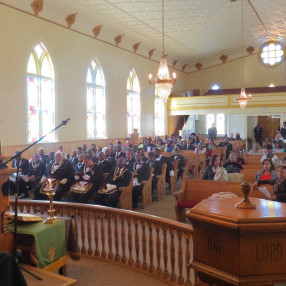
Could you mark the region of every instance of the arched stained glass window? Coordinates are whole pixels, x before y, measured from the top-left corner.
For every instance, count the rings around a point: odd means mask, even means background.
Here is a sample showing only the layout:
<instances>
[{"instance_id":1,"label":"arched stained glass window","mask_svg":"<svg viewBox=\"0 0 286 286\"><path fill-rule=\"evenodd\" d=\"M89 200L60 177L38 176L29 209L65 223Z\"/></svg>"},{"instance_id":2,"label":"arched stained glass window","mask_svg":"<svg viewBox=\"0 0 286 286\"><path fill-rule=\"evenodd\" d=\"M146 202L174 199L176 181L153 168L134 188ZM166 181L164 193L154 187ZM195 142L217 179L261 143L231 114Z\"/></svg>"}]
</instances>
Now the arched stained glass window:
<instances>
[{"instance_id":1,"label":"arched stained glass window","mask_svg":"<svg viewBox=\"0 0 286 286\"><path fill-rule=\"evenodd\" d=\"M93 138L105 138L106 134L105 119L105 82L104 75L102 69L100 65L97 61L92 61L89 66L87 71L86 80L86 105L87 115L86 136L88 139Z\"/></svg>"},{"instance_id":2,"label":"arched stained glass window","mask_svg":"<svg viewBox=\"0 0 286 286\"><path fill-rule=\"evenodd\" d=\"M43 43L36 45L30 55L28 60L26 80L27 84L27 140L29 143L35 141L52 130L55 126L55 78L53 64L49 53ZM44 142L51 142L55 141L55 133L53 132L44 138Z\"/></svg>"},{"instance_id":3,"label":"arched stained glass window","mask_svg":"<svg viewBox=\"0 0 286 286\"><path fill-rule=\"evenodd\" d=\"M140 135L140 115L141 111L140 102L140 87L138 78L136 73L134 69L132 69L129 74L127 82L127 120L128 136L131 136L132 133L134 128L137 128Z\"/></svg>"},{"instance_id":4,"label":"arched stained glass window","mask_svg":"<svg viewBox=\"0 0 286 286\"><path fill-rule=\"evenodd\" d=\"M155 99L155 109L154 107L155 113L155 135L157 136L161 136L165 134L165 100L161 98L156 96Z\"/></svg>"}]
</instances>

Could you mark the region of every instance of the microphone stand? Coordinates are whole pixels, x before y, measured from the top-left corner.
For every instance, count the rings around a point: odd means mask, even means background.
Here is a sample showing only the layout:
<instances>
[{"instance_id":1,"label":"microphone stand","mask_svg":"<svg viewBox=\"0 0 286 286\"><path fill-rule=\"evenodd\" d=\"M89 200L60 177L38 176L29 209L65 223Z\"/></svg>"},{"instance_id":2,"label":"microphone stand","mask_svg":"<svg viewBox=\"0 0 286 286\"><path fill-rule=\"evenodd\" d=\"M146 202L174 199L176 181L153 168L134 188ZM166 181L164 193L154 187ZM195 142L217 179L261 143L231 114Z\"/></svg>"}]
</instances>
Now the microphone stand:
<instances>
[{"instance_id":1,"label":"microphone stand","mask_svg":"<svg viewBox=\"0 0 286 286\"><path fill-rule=\"evenodd\" d=\"M16 260L18 260L17 255L16 244L17 236L18 216L18 198L20 194L19 193L19 167L21 155L23 153L39 142L43 140L44 138L58 129L62 126L67 124L68 121L70 121L70 118L66 118L68 119L62 121L62 123L57 126L52 130L38 139L38 140L34 142L27 147L20 151L5 162L4 163L5 167L7 168L6 164L15 159L16 160L16 164L17 170L16 168L16 173L15 190L16 188L15 197L15 206L14 225L14 239L13 250L13 254ZM26 269L21 268L24 270Z\"/></svg>"}]
</instances>

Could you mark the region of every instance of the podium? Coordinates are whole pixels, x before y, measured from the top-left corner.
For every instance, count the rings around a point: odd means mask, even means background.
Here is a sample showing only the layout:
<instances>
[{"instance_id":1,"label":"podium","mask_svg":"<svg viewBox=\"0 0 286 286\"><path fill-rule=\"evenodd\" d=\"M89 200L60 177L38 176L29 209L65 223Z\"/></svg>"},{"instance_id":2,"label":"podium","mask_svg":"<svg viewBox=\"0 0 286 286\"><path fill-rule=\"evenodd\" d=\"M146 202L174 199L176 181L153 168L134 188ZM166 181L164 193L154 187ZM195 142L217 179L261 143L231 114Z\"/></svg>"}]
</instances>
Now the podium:
<instances>
[{"instance_id":1,"label":"podium","mask_svg":"<svg viewBox=\"0 0 286 286\"><path fill-rule=\"evenodd\" d=\"M195 275L201 280L210 284L221 285L270 285L282 283L286 281L286 204L261 199L251 198L251 202L256 205L256 209L239 209L235 207L235 204L241 201L241 198L230 198L232 199L214 200L205 200L196 206L187 213L187 217L192 224L194 229L193 242L194 248L193 260L188 265L195 270Z\"/></svg>"},{"instance_id":2,"label":"podium","mask_svg":"<svg viewBox=\"0 0 286 286\"><path fill-rule=\"evenodd\" d=\"M2 184L9 180L9 175L14 172L15 172L15 168L8 168L6 169L0 169L0 251L6 251L12 253L13 251L13 235L10 233L6 231L5 217L5 213L9 204L9 197L3 196L2 193Z\"/></svg>"}]
</instances>

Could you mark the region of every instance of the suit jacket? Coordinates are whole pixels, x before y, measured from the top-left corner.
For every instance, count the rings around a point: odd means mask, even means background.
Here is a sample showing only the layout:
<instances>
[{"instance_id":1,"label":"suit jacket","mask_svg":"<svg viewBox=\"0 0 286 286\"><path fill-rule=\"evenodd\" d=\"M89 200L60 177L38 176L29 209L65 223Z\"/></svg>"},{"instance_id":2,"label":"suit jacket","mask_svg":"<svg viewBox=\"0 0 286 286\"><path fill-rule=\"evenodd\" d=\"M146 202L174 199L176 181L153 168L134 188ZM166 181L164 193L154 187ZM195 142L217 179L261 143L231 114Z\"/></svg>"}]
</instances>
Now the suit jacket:
<instances>
[{"instance_id":1,"label":"suit jacket","mask_svg":"<svg viewBox=\"0 0 286 286\"><path fill-rule=\"evenodd\" d=\"M74 165L78 163L78 157L71 157L70 160L73 166Z\"/></svg>"},{"instance_id":2,"label":"suit jacket","mask_svg":"<svg viewBox=\"0 0 286 286\"><path fill-rule=\"evenodd\" d=\"M160 164L160 162L155 160L153 163L149 162L150 167L152 167L154 169L153 174L154 176L161 175L162 171L162 164Z\"/></svg>"},{"instance_id":3,"label":"suit jacket","mask_svg":"<svg viewBox=\"0 0 286 286\"><path fill-rule=\"evenodd\" d=\"M19 161L19 167L22 171L20 172L23 173L25 175L27 175L29 171L29 162L28 160L24 158L20 158ZM15 168L17 168L17 164L15 159L12 163L12 167Z\"/></svg>"},{"instance_id":4,"label":"suit jacket","mask_svg":"<svg viewBox=\"0 0 286 286\"><path fill-rule=\"evenodd\" d=\"M28 175L29 177L34 176L35 176L35 180L36 184L40 184L39 183L42 177L45 173L46 169L46 163L40 160L37 164L34 164L33 161L29 163L29 170Z\"/></svg>"},{"instance_id":5,"label":"suit jacket","mask_svg":"<svg viewBox=\"0 0 286 286\"><path fill-rule=\"evenodd\" d=\"M127 165L131 164L135 162L135 159L133 158L129 160L127 158L126 160L126 165L129 166Z\"/></svg>"},{"instance_id":6,"label":"suit jacket","mask_svg":"<svg viewBox=\"0 0 286 286\"><path fill-rule=\"evenodd\" d=\"M65 159L64 159L62 164L56 169L53 167L55 167L55 163L50 164L48 167L46 171L46 176L52 178L59 180L66 178L69 181L64 185L70 186L74 179L74 174L73 176L74 171L73 167L70 161Z\"/></svg>"},{"instance_id":7,"label":"suit jacket","mask_svg":"<svg viewBox=\"0 0 286 286\"><path fill-rule=\"evenodd\" d=\"M172 167L171 161L169 157L161 156L160 160L159 158L155 159L160 162L160 163L162 166L164 162L165 163L167 164L166 176L169 177L169 175L170 171L174 170L173 165Z\"/></svg>"},{"instance_id":8,"label":"suit jacket","mask_svg":"<svg viewBox=\"0 0 286 286\"><path fill-rule=\"evenodd\" d=\"M104 174L105 173L110 173L110 171L111 171L113 167L111 163L107 160L105 159L102 161L98 160L97 159L96 164L102 166Z\"/></svg>"},{"instance_id":9,"label":"suit jacket","mask_svg":"<svg viewBox=\"0 0 286 286\"><path fill-rule=\"evenodd\" d=\"M136 167L138 163L135 161L134 163L130 164L129 163L128 169L133 172L134 172L135 175L134 178L137 178L138 182L141 183L141 181L147 180L149 179L150 171L150 167L147 163L142 161L141 165L137 170Z\"/></svg>"},{"instance_id":10,"label":"suit jacket","mask_svg":"<svg viewBox=\"0 0 286 286\"><path fill-rule=\"evenodd\" d=\"M126 158L126 157L125 153L121 151L122 152L116 153L115 158L115 159L119 159L121 157Z\"/></svg>"},{"instance_id":11,"label":"suit jacket","mask_svg":"<svg viewBox=\"0 0 286 286\"><path fill-rule=\"evenodd\" d=\"M84 162L81 163L79 162L75 164L74 167L74 172L81 173L83 172L84 166Z\"/></svg>"},{"instance_id":12,"label":"suit jacket","mask_svg":"<svg viewBox=\"0 0 286 286\"><path fill-rule=\"evenodd\" d=\"M178 161L179 161L178 168L178 169L182 170L183 167L185 167L185 163L186 164L184 156L183 156L179 154L178 155L174 155L170 156L170 160L171 162Z\"/></svg>"},{"instance_id":13,"label":"suit jacket","mask_svg":"<svg viewBox=\"0 0 286 286\"><path fill-rule=\"evenodd\" d=\"M104 159L106 160L111 164L112 168L116 165L116 161L114 157L110 156L110 157Z\"/></svg>"},{"instance_id":14,"label":"suit jacket","mask_svg":"<svg viewBox=\"0 0 286 286\"><path fill-rule=\"evenodd\" d=\"M123 187L127 187L130 183L131 177L132 175L130 170L126 167L121 171L121 174L119 174L120 170L119 168L116 168L112 170L107 179L107 181L108 183L116 185L117 188ZM116 176L113 175L116 174Z\"/></svg>"},{"instance_id":15,"label":"suit jacket","mask_svg":"<svg viewBox=\"0 0 286 286\"><path fill-rule=\"evenodd\" d=\"M91 176L90 177L88 181L97 187L95 188L98 189L103 184L104 176L103 169L101 165L98 165L94 163L91 167L85 167L84 170L85 175Z\"/></svg>"}]
</instances>

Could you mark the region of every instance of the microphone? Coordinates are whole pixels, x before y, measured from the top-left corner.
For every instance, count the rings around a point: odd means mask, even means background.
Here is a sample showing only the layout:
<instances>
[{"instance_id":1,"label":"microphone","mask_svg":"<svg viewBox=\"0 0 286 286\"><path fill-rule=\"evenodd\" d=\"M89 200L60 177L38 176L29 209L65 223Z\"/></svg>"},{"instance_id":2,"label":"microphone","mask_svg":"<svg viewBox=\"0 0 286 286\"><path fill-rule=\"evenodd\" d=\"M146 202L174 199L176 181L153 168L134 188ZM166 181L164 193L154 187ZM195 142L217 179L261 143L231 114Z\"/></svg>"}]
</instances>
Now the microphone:
<instances>
[{"instance_id":1,"label":"microphone","mask_svg":"<svg viewBox=\"0 0 286 286\"><path fill-rule=\"evenodd\" d=\"M69 120L70 122L70 118L66 118L68 119L62 121L62 124L65 125L66 125Z\"/></svg>"}]
</instances>

